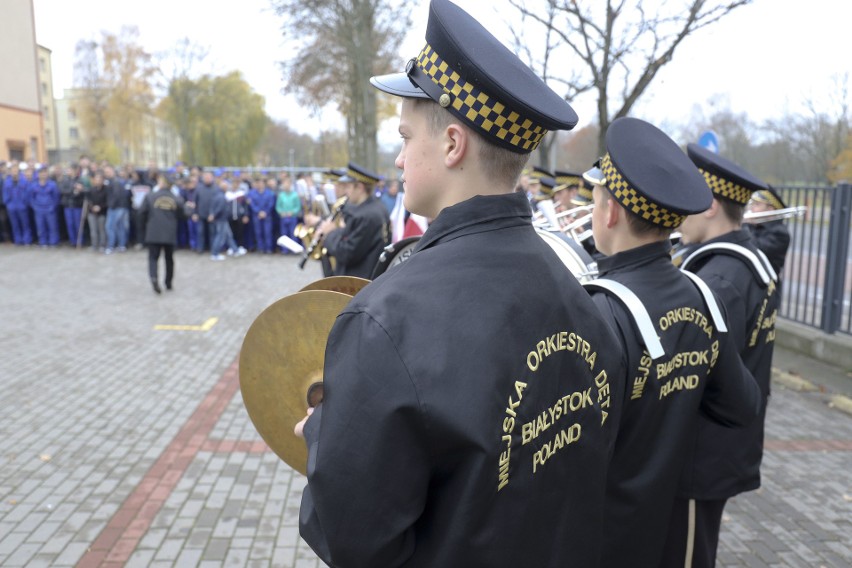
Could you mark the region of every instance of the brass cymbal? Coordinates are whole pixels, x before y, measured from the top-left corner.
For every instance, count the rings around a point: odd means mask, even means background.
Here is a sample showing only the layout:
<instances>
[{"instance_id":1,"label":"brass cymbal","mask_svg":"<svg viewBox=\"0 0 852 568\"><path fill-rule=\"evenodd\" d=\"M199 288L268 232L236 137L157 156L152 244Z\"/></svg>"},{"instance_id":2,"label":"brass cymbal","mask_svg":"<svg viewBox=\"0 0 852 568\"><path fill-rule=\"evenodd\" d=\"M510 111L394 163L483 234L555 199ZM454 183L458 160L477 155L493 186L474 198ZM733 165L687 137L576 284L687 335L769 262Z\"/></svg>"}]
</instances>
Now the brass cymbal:
<instances>
[{"instance_id":1,"label":"brass cymbal","mask_svg":"<svg viewBox=\"0 0 852 568\"><path fill-rule=\"evenodd\" d=\"M353 296L372 281L371 280L352 276L331 276L312 282L299 291L322 290L338 292Z\"/></svg>"},{"instance_id":2,"label":"brass cymbal","mask_svg":"<svg viewBox=\"0 0 852 568\"><path fill-rule=\"evenodd\" d=\"M309 392L318 385L320 397L326 341L336 318L350 301L351 296L334 291L317 290L296 293L278 300L263 311L248 329L241 348L239 363L240 386L244 403L250 417L258 432L270 448L296 471L306 474L307 452L305 441L294 434L294 427L307 413Z\"/></svg>"}]
</instances>

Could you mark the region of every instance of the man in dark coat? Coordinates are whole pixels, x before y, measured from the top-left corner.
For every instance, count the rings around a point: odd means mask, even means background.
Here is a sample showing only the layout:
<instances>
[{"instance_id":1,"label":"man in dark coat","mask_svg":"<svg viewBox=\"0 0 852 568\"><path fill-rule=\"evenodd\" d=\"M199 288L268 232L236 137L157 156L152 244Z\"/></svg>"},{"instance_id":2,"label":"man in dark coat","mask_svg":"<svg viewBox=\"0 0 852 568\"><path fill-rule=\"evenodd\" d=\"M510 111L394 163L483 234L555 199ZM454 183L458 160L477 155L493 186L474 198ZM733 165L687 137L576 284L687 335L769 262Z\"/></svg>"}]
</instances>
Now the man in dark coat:
<instances>
[{"instance_id":1,"label":"man in dark coat","mask_svg":"<svg viewBox=\"0 0 852 568\"><path fill-rule=\"evenodd\" d=\"M171 192L171 184L165 175L160 174L157 179L157 183L152 192L147 195L140 210L140 223L144 228L145 242L148 247L149 269L149 276L154 292L160 295L161 291L158 279L158 263L160 252L164 251L166 272L164 282L167 290L173 290L174 265L173 254L177 241L178 223L185 218L183 199Z\"/></svg>"},{"instance_id":2,"label":"man in dark coat","mask_svg":"<svg viewBox=\"0 0 852 568\"><path fill-rule=\"evenodd\" d=\"M303 425L308 449L307 478L300 514L300 534L329 566L481 568L597 566L600 553L605 476L617 414L613 393L623 390L623 371L610 351L616 340L589 297L549 245L534 231L528 199L512 190L529 157L548 130L571 129L578 120L572 108L466 12L448 0L432 0L426 35L427 45L405 73L371 78L374 87L403 98L399 129L403 144L395 165L402 170L406 209L433 220L408 260L389 269L357 294L338 317L328 338L323 376L325 398Z\"/></svg>"},{"instance_id":3,"label":"man in dark coat","mask_svg":"<svg viewBox=\"0 0 852 568\"><path fill-rule=\"evenodd\" d=\"M207 248L211 246L215 235L213 225L209 218L211 211L212 202L219 192L213 173L209 170L202 173L202 179L198 187L196 194L195 208L192 214L191 218L196 224L197 233L196 246L196 252L201 253Z\"/></svg>"},{"instance_id":4,"label":"man in dark coat","mask_svg":"<svg viewBox=\"0 0 852 568\"><path fill-rule=\"evenodd\" d=\"M343 227L339 227L330 219L322 223L318 229L325 237L324 245L329 255L335 259L334 275L344 275L369 279L385 246L389 243L390 233L389 216L385 207L374 195L373 186L380 180L378 175L354 163L350 163L347 173L338 180L348 200L342 211Z\"/></svg>"},{"instance_id":5,"label":"man in dark coat","mask_svg":"<svg viewBox=\"0 0 852 568\"><path fill-rule=\"evenodd\" d=\"M701 413L719 424L748 425L757 415L762 401L756 382L744 367L725 327L724 310L703 282L693 280L671 263L669 237L687 214L701 212L711 205L713 195L700 173L675 142L657 128L641 120L625 117L613 121L606 134L606 156L586 176L595 183L592 222L596 245L605 256L598 260L599 279L585 285L621 340L620 351L625 359L628 379L613 459L607 477L607 483L602 568L657 567L661 560L678 483Z\"/></svg>"}]
</instances>

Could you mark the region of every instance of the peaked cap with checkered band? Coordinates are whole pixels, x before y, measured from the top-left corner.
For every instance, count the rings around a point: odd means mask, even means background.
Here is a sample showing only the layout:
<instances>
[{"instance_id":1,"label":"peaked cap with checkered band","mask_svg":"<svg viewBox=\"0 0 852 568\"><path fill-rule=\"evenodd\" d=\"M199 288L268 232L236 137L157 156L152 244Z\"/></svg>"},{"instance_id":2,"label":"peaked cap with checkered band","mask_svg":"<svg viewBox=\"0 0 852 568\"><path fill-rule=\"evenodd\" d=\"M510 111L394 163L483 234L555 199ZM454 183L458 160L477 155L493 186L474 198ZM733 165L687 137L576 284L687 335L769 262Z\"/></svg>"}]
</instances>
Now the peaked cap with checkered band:
<instances>
[{"instance_id":1,"label":"peaked cap with checkered band","mask_svg":"<svg viewBox=\"0 0 852 568\"><path fill-rule=\"evenodd\" d=\"M786 204L783 200L778 192L771 185L767 184L767 190L756 191L752 196L753 201L765 203L777 210L787 208Z\"/></svg>"},{"instance_id":2,"label":"peaked cap with checkered band","mask_svg":"<svg viewBox=\"0 0 852 568\"><path fill-rule=\"evenodd\" d=\"M644 121L627 116L614 120L607 131L606 139L607 154L601 159L599 165L583 175L587 180L602 184L627 211L651 223L664 228L673 228L679 226L687 215L699 213L709 208L712 202L712 195L705 180L689 159L671 138L654 126Z\"/></svg>"},{"instance_id":3,"label":"peaked cap with checkered band","mask_svg":"<svg viewBox=\"0 0 852 568\"><path fill-rule=\"evenodd\" d=\"M369 80L376 88L396 96L432 99L491 142L517 153L531 153L549 130L571 130L579 119L569 104L551 89L526 65L471 16L448 0L431 0L426 32L426 45L418 56L410 61L404 73L373 77Z\"/></svg>"},{"instance_id":4,"label":"peaked cap with checkered band","mask_svg":"<svg viewBox=\"0 0 852 568\"><path fill-rule=\"evenodd\" d=\"M371 186L381 181L379 175L368 169L353 162L349 162L347 169L338 180L340 183L353 182L361 182Z\"/></svg>"},{"instance_id":5,"label":"peaked cap with checkered band","mask_svg":"<svg viewBox=\"0 0 852 568\"><path fill-rule=\"evenodd\" d=\"M687 154L705 178L715 197L720 197L741 205L746 205L754 192L768 189L767 184L733 162L697 144L691 143L687 145Z\"/></svg>"}]
</instances>

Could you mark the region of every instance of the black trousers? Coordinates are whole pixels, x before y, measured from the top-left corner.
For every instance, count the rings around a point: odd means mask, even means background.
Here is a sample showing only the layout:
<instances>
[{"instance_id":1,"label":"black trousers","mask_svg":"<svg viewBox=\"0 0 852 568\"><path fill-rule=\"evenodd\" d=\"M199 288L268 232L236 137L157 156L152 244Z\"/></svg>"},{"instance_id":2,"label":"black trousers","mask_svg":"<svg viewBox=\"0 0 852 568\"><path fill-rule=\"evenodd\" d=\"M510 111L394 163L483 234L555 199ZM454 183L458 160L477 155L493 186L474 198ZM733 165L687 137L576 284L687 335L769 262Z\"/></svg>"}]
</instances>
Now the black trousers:
<instances>
[{"instance_id":1,"label":"black trousers","mask_svg":"<svg viewBox=\"0 0 852 568\"><path fill-rule=\"evenodd\" d=\"M722 514L727 500L692 500L677 498L673 508L661 568L714 568L715 564Z\"/></svg>"},{"instance_id":2,"label":"black trousers","mask_svg":"<svg viewBox=\"0 0 852 568\"><path fill-rule=\"evenodd\" d=\"M174 245L164 244L148 244L149 268L149 275L152 282L158 282L158 263L161 250L164 252L165 260L165 283L168 288L171 285L174 274L174 264L173 259Z\"/></svg>"}]
</instances>

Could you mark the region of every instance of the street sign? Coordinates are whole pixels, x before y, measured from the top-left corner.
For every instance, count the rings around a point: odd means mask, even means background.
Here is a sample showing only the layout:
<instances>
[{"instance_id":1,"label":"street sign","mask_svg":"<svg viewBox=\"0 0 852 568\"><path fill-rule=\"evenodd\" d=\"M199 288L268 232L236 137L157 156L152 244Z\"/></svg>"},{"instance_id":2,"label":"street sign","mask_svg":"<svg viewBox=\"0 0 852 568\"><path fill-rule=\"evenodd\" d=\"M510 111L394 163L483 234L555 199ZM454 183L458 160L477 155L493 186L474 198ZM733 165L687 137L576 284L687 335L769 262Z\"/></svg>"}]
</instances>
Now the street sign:
<instances>
[{"instance_id":1,"label":"street sign","mask_svg":"<svg viewBox=\"0 0 852 568\"><path fill-rule=\"evenodd\" d=\"M715 132L708 130L701 134L698 143L701 146L715 153L719 153L719 145L718 138Z\"/></svg>"}]
</instances>

